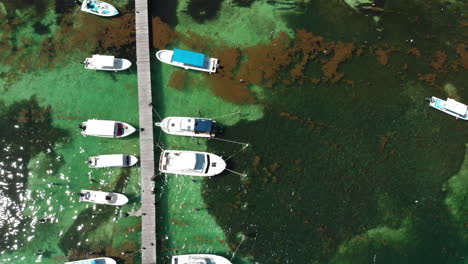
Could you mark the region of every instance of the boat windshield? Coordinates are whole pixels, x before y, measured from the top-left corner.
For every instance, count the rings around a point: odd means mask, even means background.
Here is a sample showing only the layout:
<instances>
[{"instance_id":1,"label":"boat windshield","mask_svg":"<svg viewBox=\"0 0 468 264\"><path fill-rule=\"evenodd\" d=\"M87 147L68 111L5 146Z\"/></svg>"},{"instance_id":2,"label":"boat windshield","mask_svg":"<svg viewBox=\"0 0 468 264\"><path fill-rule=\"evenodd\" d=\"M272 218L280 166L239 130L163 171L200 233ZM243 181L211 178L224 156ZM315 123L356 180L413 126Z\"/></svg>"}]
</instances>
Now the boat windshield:
<instances>
[{"instance_id":1,"label":"boat windshield","mask_svg":"<svg viewBox=\"0 0 468 264\"><path fill-rule=\"evenodd\" d=\"M206 161L206 156L205 154L201 154L197 153L196 156L196 163L194 169L198 171L202 171L204 169Z\"/></svg>"},{"instance_id":2,"label":"boat windshield","mask_svg":"<svg viewBox=\"0 0 468 264\"><path fill-rule=\"evenodd\" d=\"M122 124L123 123L116 123L116 128L115 126L116 131L116 135L118 136L122 136L124 133L124 128Z\"/></svg>"}]
</instances>

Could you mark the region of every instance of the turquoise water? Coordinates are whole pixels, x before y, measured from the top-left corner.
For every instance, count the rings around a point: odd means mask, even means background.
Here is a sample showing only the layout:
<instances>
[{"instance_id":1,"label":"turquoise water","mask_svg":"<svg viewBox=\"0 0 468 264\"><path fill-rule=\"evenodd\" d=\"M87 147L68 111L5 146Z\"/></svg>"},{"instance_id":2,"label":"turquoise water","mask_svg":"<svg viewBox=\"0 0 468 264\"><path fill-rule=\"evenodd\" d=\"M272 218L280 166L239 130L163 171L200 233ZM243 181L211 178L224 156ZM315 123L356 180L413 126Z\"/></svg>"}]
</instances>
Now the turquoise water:
<instances>
[{"instance_id":1,"label":"turquoise water","mask_svg":"<svg viewBox=\"0 0 468 264\"><path fill-rule=\"evenodd\" d=\"M160 48L185 48L219 58L222 68L214 75L178 69L152 60L153 103L158 116L198 116L215 118L223 127L221 138L247 144L169 136L155 129L155 139L162 148L208 151L224 156L231 171L207 179L158 174L156 187L158 263L167 263L174 254L211 253L224 256L236 264L265 263L466 263L467 253L466 211L467 162L466 153L467 123L429 107L423 98L433 96L468 102L466 90L466 3L459 1L377 1L375 6L365 1L252 1L164 0L151 2L153 53ZM4 237L0 244L0 263L57 263L103 255L112 257L120 263L139 263L140 218L122 216L123 212L137 211L140 207L139 168L91 170L84 164L88 156L115 153L139 154L138 135L116 140L81 136L76 125L89 118L120 120L138 126L137 83L136 68L117 73L86 71L79 62L91 54L111 54L135 61L133 3L121 0L111 1L124 15L111 19L104 19L79 12L71 1L34 1L1 1L0 115L2 148L0 155L0 230ZM97 189L124 193L131 201L119 209L80 203L74 194L82 189ZM43 255L35 255L38 249L47 250Z\"/></svg>"}]
</instances>

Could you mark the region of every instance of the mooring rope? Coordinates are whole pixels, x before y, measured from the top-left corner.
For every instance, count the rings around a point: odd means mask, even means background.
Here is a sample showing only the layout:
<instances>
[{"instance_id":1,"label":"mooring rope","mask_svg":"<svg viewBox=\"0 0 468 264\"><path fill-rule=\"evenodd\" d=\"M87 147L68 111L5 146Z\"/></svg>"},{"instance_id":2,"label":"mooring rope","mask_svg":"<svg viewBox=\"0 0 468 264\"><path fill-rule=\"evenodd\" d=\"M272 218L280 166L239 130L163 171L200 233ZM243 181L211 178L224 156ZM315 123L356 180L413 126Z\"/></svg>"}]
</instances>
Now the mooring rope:
<instances>
[{"instance_id":1,"label":"mooring rope","mask_svg":"<svg viewBox=\"0 0 468 264\"><path fill-rule=\"evenodd\" d=\"M248 144L246 145L241 149L236 152L224 160L226 161L230 159L245 149L249 146Z\"/></svg>"},{"instance_id":2,"label":"mooring rope","mask_svg":"<svg viewBox=\"0 0 468 264\"><path fill-rule=\"evenodd\" d=\"M152 103L149 104L149 105L152 109L155 114L156 112L157 117L158 115L159 120L162 120L161 116L159 114L154 107Z\"/></svg>"},{"instance_id":3,"label":"mooring rope","mask_svg":"<svg viewBox=\"0 0 468 264\"><path fill-rule=\"evenodd\" d=\"M219 138L214 137L209 139L213 139L227 142L232 143L239 144L243 145L247 147L249 146L249 143L245 143L237 141L230 140Z\"/></svg>"},{"instance_id":4,"label":"mooring rope","mask_svg":"<svg viewBox=\"0 0 468 264\"><path fill-rule=\"evenodd\" d=\"M215 117L208 118L211 119L216 119L221 118L232 115L239 114L241 113L239 109L237 112L233 112L233 113L223 115Z\"/></svg>"},{"instance_id":5,"label":"mooring rope","mask_svg":"<svg viewBox=\"0 0 468 264\"><path fill-rule=\"evenodd\" d=\"M246 236L244 235L242 235L242 239L235 251L232 256L230 260L231 262L232 260L235 256L235 255L243 242L246 238Z\"/></svg>"}]
</instances>

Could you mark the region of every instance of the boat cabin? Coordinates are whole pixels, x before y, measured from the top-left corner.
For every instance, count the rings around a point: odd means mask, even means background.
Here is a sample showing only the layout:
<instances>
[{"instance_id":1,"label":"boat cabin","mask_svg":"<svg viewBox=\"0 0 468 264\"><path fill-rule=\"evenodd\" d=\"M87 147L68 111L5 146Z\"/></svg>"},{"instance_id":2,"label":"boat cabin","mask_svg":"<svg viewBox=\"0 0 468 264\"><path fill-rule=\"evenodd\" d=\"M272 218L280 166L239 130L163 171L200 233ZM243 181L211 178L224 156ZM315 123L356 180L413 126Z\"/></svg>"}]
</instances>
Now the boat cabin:
<instances>
[{"instance_id":1,"label":"boat cabin","mask_svg":"<svg viewBox=\"0 0 468 264\"><path fill-rule=\"evenodd\" d=\"M88 120L85 130L86 134L100 136L111 136L111 137L124 135L123 134L124 132L124 128L122 123L114 121L108 120Z\"/></svg>"},{"instance_id":2,"label":"boat cabin","mask_svg":"<svg viewBox=\"0 0 468 264\"><path fill-rule=\"evenodd\" d=\"M189 172L207 173L209 168L210 167L205 165L209 163L209 156L204 154L189 152L191 153L184 152L179 153L165 153L165 164L162 164L162 169L166 171L182 172L186 172L191 171Z\"/></svg>"},{"instance_id":3,"label":"boat cabin","mask_svg":"<svg viewBox=\"0 0 468 264\"><path fill-rule=\"evenodd\" d=\"M464 117L466 116L468 111L468 107L467 106L452 99L448 98L445 104L445 109L456 114L461 116Z\"/></svg>"},{"instance_id":4,"label":"boat cabin","mask_svg":"<svg viewBox=\"0 0 468 264\"><path fill-rule=\"evenodd\" d=\"M202 134L204 133L209 134L213 132L214 128L213 122L212 120L202 119L192 118L188 118L186 119L182 119L180 123L180 127L181 131L186 131L195 132L195 134ZM171 126L175 126L175 123L171 123Z\"/></svg>"},{"instance_id":5,"label":"boat cabin","mask_svg":"<svg viewBox=\"0 0 468 264\"><path fill-rule=\"evenodd\" d=\"M104 55L93 55L92 58L92 66L99 68L106 69L111 69L115 68L114 65L115 61L115 57L114 56Z\"/></svg>"}]
</instances>

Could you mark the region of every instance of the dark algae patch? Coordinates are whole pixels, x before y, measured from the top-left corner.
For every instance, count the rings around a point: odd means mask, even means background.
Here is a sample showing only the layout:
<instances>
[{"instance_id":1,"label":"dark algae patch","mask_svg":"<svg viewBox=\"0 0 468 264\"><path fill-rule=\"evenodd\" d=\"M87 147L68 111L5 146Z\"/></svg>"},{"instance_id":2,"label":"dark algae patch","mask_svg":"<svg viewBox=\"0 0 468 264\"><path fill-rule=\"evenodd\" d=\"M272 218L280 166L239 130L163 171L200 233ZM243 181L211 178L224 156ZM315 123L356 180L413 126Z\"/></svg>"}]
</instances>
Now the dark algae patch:
<instances>
[{"instance_id":1,"label":"dark algae patch","mask_svg":"<svg viewBox=\"0 0 468 264\"><path fill-rule=\"evenodd\" d=\"M223 1L221 0L189 0L188 3L186 13L190 15L195 21L199 23L203 23L216 18L217 15Z\"/></svg>"},{"instance_id":2,"label":"dark algae patch","mask_svg":"<svg viewBox=\"0 0 468 264\"><path fill-rule=\"evenodd\" d=\"M404 263L420 263L413 261L424 259L432 263L454 263L447 260L455 260L464 254L462 242L451 226L447 208L442 204L445 194L440 188L460 165L459 160L454 160L451 153L464 151L464 140L467 136L466 125L440 116L422 119L407 106L410 102L403 98L401 103L394 101L379 105L352 98L344 93L333 91L333 87L323 85L313 88L308 84L301 87L296 87L293 96L290 89L284 88L273 94L276 100L269 101L266 114L262 120L251 122L242 122L226 129L224 137L252 143L252 149L232 159L228 166L232 169L249 173L246 179L228 173L212 181L207 181L204 187L204 196L211 212L225 231L233 251L240 242L239 233L248 237L241 247L240 254L251 255L268 263L323 263L331 259L343 243L380 226L399 229L404 219L409 218L411 222L407 236L411 247L399 250L397 241L389 241L387 245L368 244L383 263L394 263L391 259L397 259ZM209 150L226 156L235 151L210 140ZM427 106L421 101L415 106L422 111ZM260 136L249 132L260 129L265 132ZM352 254L367 256L360 248ZM442 128L452 133L439 133ZM307 109L295 105L310 105ZM392 238L380 238L382 243ZM398 91L394 90L392 95L397 96Z\"/></svg>"},{"instance_id":3,"label":"dark algae patch","mask_svg":"<svg viewBox=\"0 0 468 264\"><path fill-rule=\"evenodd\" d=\"M42 152L52 157L54 153L53 146L60 142L64 142L69 135L63 130L52 126L51 107L45 108L39 106L36 98L30 98L32 99L20 101L8 106L0 102L0 139L2 146L0 153L0 181L3 183L0 189L0 194L2 201L0 223L0 232L4 235L0 243L2 250L11 250L13 244L23 245L28 234L17 235L24 228L30 224L31 220L29 216L22 211L25 205L24 193L28 185L29 174L33 172L27 167L30 160ZM53 171L62 165L60 162L50 160L45 166ZM38 170L44 175L37 175L44 178L45 170ZM37 198L37 194L32 192L32 197Z\"/></svg>"}]
</instances>

